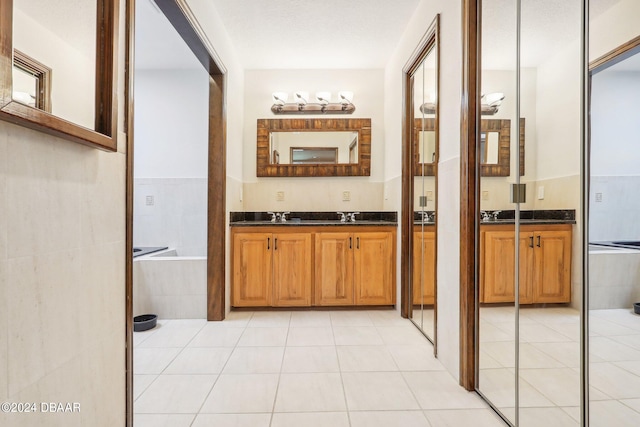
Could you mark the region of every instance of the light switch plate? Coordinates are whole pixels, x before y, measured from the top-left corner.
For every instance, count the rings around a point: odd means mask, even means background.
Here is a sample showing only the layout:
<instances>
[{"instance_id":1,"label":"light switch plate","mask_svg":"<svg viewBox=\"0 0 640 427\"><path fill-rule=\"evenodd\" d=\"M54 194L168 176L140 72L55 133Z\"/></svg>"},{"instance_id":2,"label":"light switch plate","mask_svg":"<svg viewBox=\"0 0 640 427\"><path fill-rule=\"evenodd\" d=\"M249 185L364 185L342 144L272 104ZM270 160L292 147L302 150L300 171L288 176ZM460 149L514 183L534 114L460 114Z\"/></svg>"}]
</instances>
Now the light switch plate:
<instances>
[{"instance_id":1,"label":"light switch plate","mask_svg":"<svg viewBox=\"0 0 640 427\"><path fill-rule=\"evenodd\" d=\"M276 194L276 201L284 201L285 199L285 195L284 191L277 191Z\"/></svg>"},{"instance_id":2,"label":"light switch plate","mask_svg":"<svg viewBox=\"0 0 640 427\"><path fill-rule=\"evenodd\" d=\"M343 191L342 194L342 200L345 201L350 201L350 191Z\"/></svg>"}]
</instances>

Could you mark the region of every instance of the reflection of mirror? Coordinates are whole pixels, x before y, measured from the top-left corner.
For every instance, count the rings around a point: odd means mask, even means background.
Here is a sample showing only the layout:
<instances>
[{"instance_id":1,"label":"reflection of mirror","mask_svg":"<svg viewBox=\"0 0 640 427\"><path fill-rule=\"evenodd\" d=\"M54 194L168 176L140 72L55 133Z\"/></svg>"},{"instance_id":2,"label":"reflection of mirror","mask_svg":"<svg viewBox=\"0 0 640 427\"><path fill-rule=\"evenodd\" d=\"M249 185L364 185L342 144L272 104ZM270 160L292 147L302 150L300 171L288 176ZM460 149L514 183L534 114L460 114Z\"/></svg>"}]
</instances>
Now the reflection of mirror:
<instances>
[{"instance_id":1,"label":"reflection of mirror","mask_svg":"<svg viewBox=\"0 0 640 427\"><path fill-rule=\"evenodd\" d=\"M434 345L435 353L437 314L437 277L436 273L437 243L437 173L439 144L438 131L439 109L437 96L439 87L439 14L424 37L422 42L405 68L405 92L409 95L404 104L409 108L405 113L403 151L403 221L409 225L403 232L403 277L403 285L409 289L405 294L408 301L406 306L407 315L411 320Z\"/></svg>"},{"instance_id":2,"label":"reflection of mirror","mask_svg":"<svg viewBox=\"0 0 640 427\"><path fill-rule=\"evenodd\" d=\"M371 119L259 119L257 123L257 177L322 176L370 176Z\"/></svg>"},{"instance_id":3,"label":"reflection of mirror","mask_svg":"<svg viewBox=\"0 0 640 427\"><path fill-rule=\"evenodd\" d=\"M351 163L351 158L357 161L358 132L309 132L277 132L270 132L270 149L281 154L277 163L272 160L272 164L336 164L341 163L346 164Z\"/></svg>"},{"instance_id":4,"label":"reflection of mirror","mask_svg":"<svg viewBox=\"0 0 640 427\"><path fill-rule=\"evenodd\" d=\"M510 163L511 120L481 119L481 176L510 176ZM416 118L414 122L414 139L415 143L414 160L414 176L432 176L435 172L433 160L436 156L435 143L435 118ZM524 175L525 169L524 165L525 125L525 119L520 119L519 141L520 175ZM488 144L484 142L488 134ZM423 138L427 139L423 145Z\"/></svg>"},{"instance_id":5,"label":"reflection of mirror","mask_svg":"<svg viewBox=\"0 0 640 427\"><path fill-rule=\"evenodd\" d=\"M13 98L14 100L47 112L51 112L51 69L45 65L18 50L14 49L14 60L12 77L13 79Z\"/></svg>"},{"instance_id":6,"label":"reflection of mirror","mask_svg":"<svg viewBox=\"0 0 640 427\"><path fill-rule=\"evenodd\" d=\"M117 44L116 35L118 0L95 0L91 1L65 0L57 2L53 11L48 0L3 0L2 23L0 27L0 38L4 41L0 50L0 118L78 142L109 150L116 150L115 132L117 116L114 85Z\"/></svg>"}]
</instances>

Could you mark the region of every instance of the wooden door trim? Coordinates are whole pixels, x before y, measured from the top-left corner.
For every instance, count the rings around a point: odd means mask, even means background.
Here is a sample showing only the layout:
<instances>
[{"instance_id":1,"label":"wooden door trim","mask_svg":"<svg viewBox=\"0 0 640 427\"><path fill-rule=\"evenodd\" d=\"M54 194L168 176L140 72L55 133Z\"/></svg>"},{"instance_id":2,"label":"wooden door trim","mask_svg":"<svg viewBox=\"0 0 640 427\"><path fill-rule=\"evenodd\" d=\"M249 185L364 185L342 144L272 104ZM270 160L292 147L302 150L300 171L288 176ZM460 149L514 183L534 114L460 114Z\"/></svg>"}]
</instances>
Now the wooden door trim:
<instances>
[{"instance_id":1,"label":"wooden door trim","mask_svg":"<svg viewBox=\"0 0 640 427\"><path fill-rule=\"evenodd\" d=\"M479 80L480 60L480 0L463 0L462 32L463 50L463 73L461 107L460 186L460 370L459 383L468 391L474 390L476 386L476 349L475 334L477 319L476 313L478 272L477 247L479 232L478 217L479 213L478 200L477 163L476 158L480 124L480 84Z\"/></svg>"}]
</instances>

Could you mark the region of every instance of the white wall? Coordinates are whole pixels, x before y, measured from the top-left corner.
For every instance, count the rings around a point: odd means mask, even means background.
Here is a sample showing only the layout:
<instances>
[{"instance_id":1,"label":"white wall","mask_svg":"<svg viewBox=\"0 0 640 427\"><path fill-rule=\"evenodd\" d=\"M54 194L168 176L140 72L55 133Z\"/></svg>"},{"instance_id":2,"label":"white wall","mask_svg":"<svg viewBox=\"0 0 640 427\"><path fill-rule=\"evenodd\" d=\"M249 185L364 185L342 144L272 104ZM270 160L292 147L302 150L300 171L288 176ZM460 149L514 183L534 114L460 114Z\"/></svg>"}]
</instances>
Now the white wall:
<instances>
[{"instance_id":1,"label":"white wall","mask_svg":"<svg viewBox=\"0 0 640 427\"><path fill-rule=\"evenodd\" d=\"M198 69L160 69L156 70L136 69L135 82L135 139L136 143L135 170L136 178L207 178L209 78L208 74L202 67Z\"/></svg>"},{"instance_id":2,"label":"white wall","mask_svg":"<svg viewBox=\"0 0 640 427\"><path fill-rule=\"evenodd\" d=\"M123 132L123 113L119 113L118 153L103 152L2 121L0 121L0 367L0 401L23 402L80 402L81 413L55 415L43 413L22 414L0 413L0 425L17 427L34 425L111 427L125 425L125 258L125 208L126 136ZM117 87L119 99L124 99L124 81L120 72ZM124 39L124 15L121 9L121 47ZM124 69L124 50L120 50L120 71Z\"/></svg>"},{"instance_id":3,"label":"white wall","mask_svg":"<svg viewBox=\"0 0 640 427\"><path fill-rule=\"evenodd\" d=\"M68 43L33 19L19 10L14 8L14 48L42 63L52 69L51 86L51 96L52 114L91 129L95 129L95 58L86 56Z\"/></svg>"},{"instance_id":4,"label":"white wall","mask_svg":"<svg viewBox=\"0 0 640 427\"><path fill-rule=\"evenodd\" d=\"M382 196L385 158L384 115L383 70L335 70L246 70L245 77L244 165L244 206L246 211L277 210L329 211L334 210L382 210ZM296 90L308 91L313 100L317 91L330 91L335 101L340 90L349 90L354 92L355 113L344 118L371 118L372 123L371 150L371 177L256 178L256 153L257 119L268 118L300 118L300 116L274 116L270 110L272 103L271 94L276 91L288 92L291 100ZM342 201L342 191L351 191L351 201ZM285 191L285 201L276 201L277 191ZM323 117L322 115L310 115L305 117L314 118Z\"/></svg>"},{"instance_id":5,"label":"white wall","mask_svg":"<svg viewBox=\"0 0 640 427\"><path fill-rule=\"evenodd\" d=\"M437 13L441 13L440 90L439 94L440 110L440 162L438 166L438 280L438 356L447 369L455 378L459 377L459 267L460 126L462 35L461 22L461 2L423 0L417 8L385 70L384 83L385 102L384 109L385 116L384 129L385 140L384 199L384 209L401 211L402 133L402 94L403 68ZM401 284L399 268L397 282ZM401 301L399 293L396 300ZM401 261L398 255L398 266Z\"/></svg>"}]
</instances>

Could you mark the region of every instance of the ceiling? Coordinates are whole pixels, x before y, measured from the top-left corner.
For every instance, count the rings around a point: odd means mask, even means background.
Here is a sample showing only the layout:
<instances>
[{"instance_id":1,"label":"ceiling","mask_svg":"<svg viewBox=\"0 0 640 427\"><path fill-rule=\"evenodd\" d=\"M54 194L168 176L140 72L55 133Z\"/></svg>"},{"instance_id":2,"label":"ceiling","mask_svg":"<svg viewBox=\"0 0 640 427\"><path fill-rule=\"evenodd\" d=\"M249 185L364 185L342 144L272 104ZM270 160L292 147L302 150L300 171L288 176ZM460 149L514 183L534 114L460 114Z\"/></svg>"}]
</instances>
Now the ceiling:
<instances>
[{"instance_id":1,"label":"ceiling","mask_svg":"<svg viewBox=\"0 0 640 427\"><path fill-rule=\"evenodd\" d=\"M211 0L220 15L241 62L245 69L307 69L384 68L398 44L406 26L420 1L415 0L216 0Z\"/></svg>"}]
</instances>

